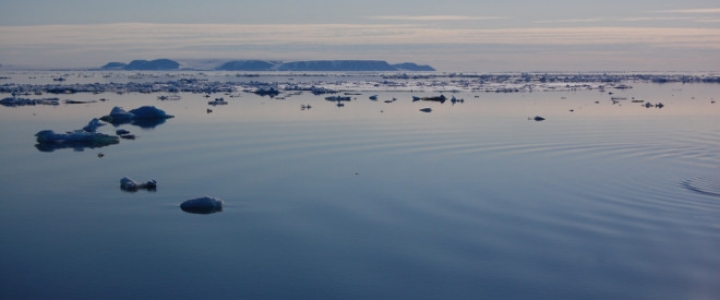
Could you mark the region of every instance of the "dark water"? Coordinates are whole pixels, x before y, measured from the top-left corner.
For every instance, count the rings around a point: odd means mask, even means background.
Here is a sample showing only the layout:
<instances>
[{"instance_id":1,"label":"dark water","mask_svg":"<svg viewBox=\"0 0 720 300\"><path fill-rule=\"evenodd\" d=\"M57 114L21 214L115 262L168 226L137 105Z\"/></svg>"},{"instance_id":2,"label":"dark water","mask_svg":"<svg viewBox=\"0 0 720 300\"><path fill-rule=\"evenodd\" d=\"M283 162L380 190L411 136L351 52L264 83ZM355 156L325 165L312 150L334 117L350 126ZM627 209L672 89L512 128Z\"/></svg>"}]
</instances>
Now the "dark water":
<instances>
[{"instance_id":1,"label":"dark water","mask_svg":"<svg viewBox=\"0 0 720 300\"><path fill-rule=\"evenodd\" d=\"M607 94L596 91L506 94L455 94L464 104L412 102L410 93L380 94L380 102L369 101L367 93L341 107L309 93L279 101L244 93L224 106L210 107L201 95L183 94L179 101L158 101L155 94L86 95L109 100L94 104L0 108L0 282L2 299L176 299L180 298L245 299L714 299L720 298L720 105L709 102L720 97L720 87L713 85L664 85L638 84L626 95L666 104L662 110L627 101L613 105ZM91 118L104 115L116 104L128 109L153 104L177 116L150 130L123 124L138 137L99 149L37 151L33 134L46 128L61 131L82 128ZM207 215L188 214L179 209L181 201L205 195L225 200L223 212ZM157 179L158 191L122 192L118 183L124 175L140 181ZM537 114L548 119L539 123L527 119ZM433 107L433 113L420 113L422 107ZM111 133L117 128L106 126L99 131ZM312 110L300 110L302 104L312 104Z\"/></svg>"}]
</instances>

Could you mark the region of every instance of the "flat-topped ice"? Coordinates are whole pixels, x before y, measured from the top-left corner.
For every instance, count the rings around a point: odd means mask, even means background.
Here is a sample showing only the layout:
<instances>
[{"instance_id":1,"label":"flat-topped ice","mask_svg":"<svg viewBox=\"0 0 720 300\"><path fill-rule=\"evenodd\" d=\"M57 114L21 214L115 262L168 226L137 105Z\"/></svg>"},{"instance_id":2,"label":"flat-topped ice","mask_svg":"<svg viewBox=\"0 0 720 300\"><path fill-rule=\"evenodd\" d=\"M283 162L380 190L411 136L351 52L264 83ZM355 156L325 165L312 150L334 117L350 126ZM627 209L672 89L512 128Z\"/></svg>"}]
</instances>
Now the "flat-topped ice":
<instances>
[{"instance_id":1,"label":"flat-topped ice","mask_svg":"<svg viewBox=\"0 0 720 300\"><path fill-rule=\"evenodd\" d=\"M84 145L91 146L101 146L115 144L119 143L119 139L117 136L113 136L101 133L89 132L82 130L78 130L62 133L58 133L52 130L43 130L35 134L37 142L41 144L75 144L80 146Z\"/></svg>"},{"instance_id":2,"label":"flat-topped ice","mask_svg":"<svg viewBox=\"0 0 720 300\"><path fill-rule=\"evenodd\" d=\"M183 202L180 206L181 209L186 212L196 214L210 214L222 211L223 207L223 201L219 199L207 196L191 199Z\"/></svg>"}]
</instances>

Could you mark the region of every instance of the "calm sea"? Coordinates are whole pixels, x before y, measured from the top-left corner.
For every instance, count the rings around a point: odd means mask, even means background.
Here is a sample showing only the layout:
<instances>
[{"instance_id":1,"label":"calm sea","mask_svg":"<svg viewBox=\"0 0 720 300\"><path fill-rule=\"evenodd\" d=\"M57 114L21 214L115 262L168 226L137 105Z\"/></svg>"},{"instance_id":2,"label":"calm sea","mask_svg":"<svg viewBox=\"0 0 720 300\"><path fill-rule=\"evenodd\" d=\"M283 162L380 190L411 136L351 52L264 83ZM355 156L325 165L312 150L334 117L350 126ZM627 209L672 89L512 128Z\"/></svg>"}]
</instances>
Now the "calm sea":
<instances>
[{"instance_id":1,"label":"calm sea","mask_svg":"<svg viewBox=\"0 0 720 300\"><path fill-rule=\"evenodd\" d=\"M236 97L184 93L178 101L159 101L156 94L74 94L60 99L108 101L77 105L0 107L0 299L720 299L720 103L720 85L631 83L633 89L615 91L615 95L629 98L613 105L609 93L595 90L529 93L444 93L465 99L463 103L412 101L412 96L436 96L440 93L378 92L378 101L371 101L366 91L342 107L308 92L279 100L238 92ZM101 148L37 149L34 134L45 129L64 131L82 128L90 119L108 114L114 105L130 109L151 104L176 117L152 128L106 125L98 131L112 134L119 128L130 130L137 138ZM179 206L183 201L206 195L225 201L223 212L206 215L184 213ZM157 191L123 192L118 185L124 176L140 181L156 179ZM632 97L666 106L652 109L631 102ZM229 104L210 107L206 101L222 96ZM538 115L547 119L538 123L527 119ZM429 106L431 113L418 111Z\"/></svg>"}]
</instances>

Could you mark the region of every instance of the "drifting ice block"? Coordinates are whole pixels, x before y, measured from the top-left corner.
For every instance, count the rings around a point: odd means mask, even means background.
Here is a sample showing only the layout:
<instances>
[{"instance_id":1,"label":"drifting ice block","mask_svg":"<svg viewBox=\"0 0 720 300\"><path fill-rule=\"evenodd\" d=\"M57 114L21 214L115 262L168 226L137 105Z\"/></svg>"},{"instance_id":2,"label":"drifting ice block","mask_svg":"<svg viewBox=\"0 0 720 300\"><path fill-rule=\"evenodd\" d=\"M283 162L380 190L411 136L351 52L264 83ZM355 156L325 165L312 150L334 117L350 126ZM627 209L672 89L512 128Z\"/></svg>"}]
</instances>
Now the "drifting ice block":
<instances>
[{"instance_id":1,"label":"drifting ice block","mask_svg":"<svg viewBox=\"0 0 720 300\"><path fill-rule=\"evenodd\" d=\"M153 106L144 106L128 111L116 106L111 110L110 114L102 117L101 120L113 123L120 123L133 120L146 119L164 119L173 118L174 116L168 114L164 111Z\"/></svg>"},{"instance_id":2,"label":"drifting ice block","mask_svg":"<svg viewBox=\"0 0 720 300\"><path fill-rule=\"evenodd\" d=\"M104 125L105 124L100 123L100 120L96 118L94 118L84 127L83 128L84 131L89 132L96 132L97 128Z\"/></svg>"},{"instance_id":3,"label":"drifting ice block","mask_svg":"<svg viewBox=\"0 0 720 300\"><path fill-rule=\"evenodd\" d=\"M76 144L90 146L101 146L119 143L119 138L115 136L112 136L100 133L88 132L80 130L64 133L57 133L51 130L44 130L37 133L36 132L37 142L41 144Z\"/></svg>"},{"instance_id":4,"label":"drifting ice block","mask_svg":"<svg viewBox=\"0 0 720 300\"><path fill-rule=\"evenodd\" d=\"M157 186L157 182L154 180L150 180L146 182L142 183L137 182L127 177L123 177L120 182L121 182L120 188L125 191L134 192L140 189L146 189L150 191L156 190Z\"/></svg>"},{"instance_id":5,"label":"drifting ice block","mask_svg":"<svg viewBox=\"0 0 720 300\"><path fill-rule=\"evenodd\" d=\"M200 214L209 214L218 212L222 211L223 201L219 199L211 197L206 196L198 198L189 200L183 202L180 206L182 210L189 213Z\"/></svg>"}]
</instances>

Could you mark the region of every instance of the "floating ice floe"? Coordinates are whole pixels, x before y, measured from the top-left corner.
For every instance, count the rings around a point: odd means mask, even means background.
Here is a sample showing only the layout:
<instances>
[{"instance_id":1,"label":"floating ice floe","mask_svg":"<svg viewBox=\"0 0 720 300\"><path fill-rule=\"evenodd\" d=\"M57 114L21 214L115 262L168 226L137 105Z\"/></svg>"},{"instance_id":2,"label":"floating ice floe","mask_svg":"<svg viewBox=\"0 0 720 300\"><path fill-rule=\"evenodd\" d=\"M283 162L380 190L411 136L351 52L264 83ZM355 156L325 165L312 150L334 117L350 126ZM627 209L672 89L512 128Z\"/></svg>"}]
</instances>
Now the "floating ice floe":
<instances>
[{"instance_id":1,"label":"floating ice floe","mask_svg":"<svg viewBox=\"0 0 720 300\"><path fill-rule=\"evenodd\" d=\"M56 132L52 130L44 130L40 131L35 134L37 143L39 143L35 145L38 150L45 152L51 152L58 149L67 148L73 148L77 151L81 151L85 148L93 148L106 146L119 143L119 137L96 132L97 128L104 125L98 119L94 119L81 129L65 132Z\"/></svg>"},{"instance_id":2,"label":"floating ice floe","mask_svg":"<svg viewBox=\"0 0 720 300\"><path fill-rule=\"evenodd\" d=\"M57 98L32 99L11 97L7 97L0 100L0 105L8 107L26 106L45 105L50 105L54 106L59 105L59 99Z\"/></svg>"},{"instance_id":3,"label":"floating ice floe","mask_svg":"<svg viewBox=\"0 0 720 300\"><path fill-rule=\"evenodd\" d=\"M432 112L432 108L423 108L419 110L422 112L428 113Z\"/></svg>"},{"instance_id":4,"label":"floating ice floe","mask_svg":"<svg viewBox=\"0 0 720 300\"><path fill-rule=\"evenodd\" d=\"M179 207L184 211L188 213L201 214L210 214L222 211L223 205L223 201L219 199L211 197L206 196L202 197L184 201Z\"/></svg>"},{"instance_id":5,"label":"floating ice floe","mask_svg":"<svg viewBox=\"0 0 720 300\"><path fill-rule=\"evenodd\" d=\"M104 121L109 122L115 122L130 121L134 116L134 115L126 111L123 108L115 106L111 111L110 114L107 115L100 118Z\"/></svg>"},{"instance_id":6,"label":"floating ice floe","mask_svg":"<svg viewBox=\"0 0 720 300\"><path fill-rule=\"evenodd\" d=\"M329 96L324 98L326 99L324 100L333 101L351 101L351 97L347 96Z\"/></svg>"},{"instance_id":7,"label":"floating ice floe","mask_svg":"<svg viewBox=\"0 0 720 300\"><path fill-rule=\"evenodd\" d=\"M261 87L257 87L254 91L248 91L256 94L260 96L268 96L272 97L276 96L280 94L280 92L278 88L273 86L259 86Z\"/></svg>"},{"instance_id":8,"label":"floating ice floe","mask_svg":"<svg viewBox=\"0 0 720 300\"><path fill-rule=\"evenodd\" d=\"M137 137L129 131L124 129L119 129L117 130L116 131L116 135L124 139L134 139Z\"/></svg>"},{"instance_id":9,"label":"floating ice floe","mask_svg":"<svg viewBox=\"0 0 720 300\"><path fill-rule=\"evenodd\" d=\"M440 95L440 96L429 97L425 97L421 98L421 100L428 101L433 101L440 102L441 104L445 104L444 103L447 99L444 95Z\"/></svg>"},{"instance_id":10,"label":"floating ice floe","mask_svg":"<svg viewBox=\"0 0 720 300\"><path fill-rule=\"evenodd\" d=\"M643 106L647 108L655 107L660 109L664 107L664 105L662 103L652 104L650 102L646 102Z\"/></svg>"},{"instance_id":11,"label":"floating ice floe","mask_svg":"<svg viewBox=\"0 0 720 300\"><path fill-rule=\"evenodd\" d=\"M150 180L146 182L137 182L127 177L123 177L120 182L120 187L123 191L134 192L140 189L145 189L149 191L155 191L157 188L157 184L156 180Z\"/></svg>"},{"instance_id":12,"label":"floating ice floe","mask_svg":"<svg viewBox=\"0 0 720 300\"><path fill-rule=\"evenodd\" d=\"M223 99L225 98L220 97L222 98L216 98L216 99L212 101L208 101L208 104L211 105L215 106L220 105L226 105L229 103Z\"/></svg>"},{"instance_id":13,"label":"floating ice floe","mask_svg":"<svg viewBox=\"0 0 720 300\"><path fill-rule=\"evenodd\" d=\"M451 97L451 102L453 105L457 103L464 103L464 99L462 98L459 99L454 96Z\"/></svg>"},{"instance_id":14,"label":"floating ice floe","mask_svg":"<svg viewBox=\"0 0 720 300\"><path fill-rule=\"evenodd\" d=\"M127 111L120 107L115 107L111 110L110 114L102 117L99 119L108 122L116 126L129 123L144 128L152 128L165 122L166 119L173 118L174 116L168 114L164 111L153 106L144 106Z\"/></svg>"},{"instance_id":15,"label":"floating ice floe","mask_svg":"<svg viewBox=\"0 0 720 300\"><path fill-rule=\"evenodd\" d=\"M99 101L95 100L77 100L67 99L63 101L65 102L63 103L68 104L85 104L96 103Z\"/></svg>"},{"instance_id":16,"label":"floating ice floe","mask_svg":"<svg viewBox=\"0 0 720 300\"><path fill-rule=\"evenodd\" d=\"M73 144L91 146L102 146L119 143L118 137L100 133L90 132L79 130L63 133L57 133L51 130L43 130L35 134L37 142L41 144Z\"/></svg>"},{"instance_id":17,"label":"floating ice floe","mask_svg":"<svg viewBox=\"0 0 720 300\"><path fill-rule=\"evenodd\" d=\"M179 95L161 95L157 97L157 99L162 101L169 100L180 100L182 97Z\"/></svg>"},{"instance_id":18,"label":"floating ice floe","mask_svg":"<svg viewBox=\"0 0 720 300\"><path fill-rule=\"evenodd\" d=\"M98 128L101 126L106 125L101 123L100 124L100 120L96 118L93 118L84 128L83 126L83 131L90 132L96 132L97 128Z\"/></svg>"},{"instance_id":19,"label":"floating ice floe","mask_svg":"<svg viewBox=\"0 0 720 300\"><path fill-rule=\"evenodd\" d=\"M130 134L130 131L123 129L118 129L117 131L116 129L116 134L119 136L123 135Z\"/></svg>"}]
</instances>

